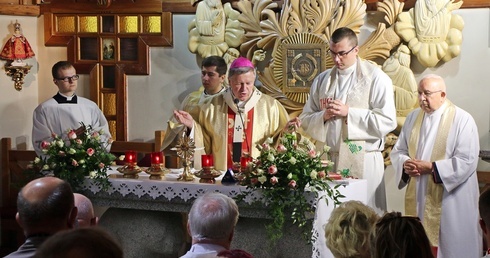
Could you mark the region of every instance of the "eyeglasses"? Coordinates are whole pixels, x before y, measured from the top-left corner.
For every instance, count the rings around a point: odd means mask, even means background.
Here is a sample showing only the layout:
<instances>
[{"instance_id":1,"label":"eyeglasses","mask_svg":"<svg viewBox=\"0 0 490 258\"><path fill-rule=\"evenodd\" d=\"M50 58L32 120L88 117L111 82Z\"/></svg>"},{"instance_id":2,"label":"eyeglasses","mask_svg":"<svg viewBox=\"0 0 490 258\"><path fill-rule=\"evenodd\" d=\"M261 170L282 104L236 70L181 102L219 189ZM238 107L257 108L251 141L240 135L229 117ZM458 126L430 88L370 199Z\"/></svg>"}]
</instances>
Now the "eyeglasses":
<instances>
[{"instance_id":1,"label":"eyeglasses","mask_svg":"<svg viewBox=\"0 0 490 258\"><path fill-rule=\"evenodd\" d=\"M75 81L79 79L79 75L77 74L72 76L60 78L56 78L56 80L65 81L63 82Z\"/></svg>"},{"instance_id":2,"label":"eyeglasses","mask_svg":"<svg viewBox=\"0 0 490 258\"><path fill-rule=\"evenodd\" d=\"M334 59L337 55L340 58L344 58L346 56L351 52L357 47L357 45L355 46L348 51L346 53L345 51L341 51L337 53L333 51L330 49L329 48L328 52Z\"/></svg>"},{"instance_id":3,"label":"eyeglasses","mask_svg":"<svg viewBox=\"0 0 490 258\"><path fill-rule=\"evenodd\" d=\"M418 94L419 96L430 97L435 93L442 92L442 90L438 90L436 91L432 91L434 92L428 91L420 92L419 90Z\"/></svg>"}]
</instances>

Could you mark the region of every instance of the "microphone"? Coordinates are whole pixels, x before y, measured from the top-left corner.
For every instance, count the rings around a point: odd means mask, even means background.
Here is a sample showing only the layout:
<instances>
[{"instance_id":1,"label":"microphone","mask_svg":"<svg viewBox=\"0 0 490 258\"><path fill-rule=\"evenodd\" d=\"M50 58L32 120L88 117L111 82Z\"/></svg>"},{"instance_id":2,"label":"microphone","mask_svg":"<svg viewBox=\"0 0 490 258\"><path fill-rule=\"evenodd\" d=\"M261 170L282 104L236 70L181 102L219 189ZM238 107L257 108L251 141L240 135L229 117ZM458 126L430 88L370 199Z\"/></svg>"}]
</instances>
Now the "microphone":
<instances>
[{"instance_id":1,"label":"microphone","mask_svg":"<svg viewBox=\"0 0 490 258\"><path fill-rule=\"evenodd\" d=\"M239 99L237 98L235 98L234 101L235 104L240 118L243 126L243 132L245 139L248 153L251 155L250 150L249 144L248 142L247 135L245 131L245 126L242 114L242 112L239 106L238 107Z\"/></svg>"}]
</instances>

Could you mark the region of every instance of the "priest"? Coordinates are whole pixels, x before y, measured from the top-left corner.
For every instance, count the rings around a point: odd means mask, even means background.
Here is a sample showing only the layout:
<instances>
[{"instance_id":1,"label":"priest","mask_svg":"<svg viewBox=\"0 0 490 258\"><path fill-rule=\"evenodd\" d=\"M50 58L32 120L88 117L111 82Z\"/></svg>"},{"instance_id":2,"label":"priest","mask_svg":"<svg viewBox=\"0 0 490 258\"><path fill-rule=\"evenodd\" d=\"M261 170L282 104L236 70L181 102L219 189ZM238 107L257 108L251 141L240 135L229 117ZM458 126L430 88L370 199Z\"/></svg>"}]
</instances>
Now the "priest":
<instances>
[{"instance_id":1,"label":"priest","mask_svg":"<svg viewBox=\"0 0 490 258\"><path fill-rule=\"evenodd\" d=\"M418 98L420 107L409 114L391 154L391 158L395 172L395 180L400 188L407 187L405 199L405 215L417 216L421 219L432 245L438 247L437 258L482 257L482 236L477 222L479 218L478 211L479 188L476 171L479 153L479 139L477 126L471 115L446 99L446 85L440 76L428 74L420 82L418 88Z\"/></svg>"},{"instance_id":2,"label":"priest","mask_svg":"<svg viewBox=\"0 0 490 258\"><path fill-rule=\"evenodd\" d=\"M228 72L229 88L222 93L206 101L200 106L201 110L195 120L189 113L180 110L173 113L176 120L190 129L191 135L195 140L197 147L204 146L206 153L214 155L214 164L217 170L225 170L232 167L234 162L240 162L240 157L250 155L257 158L259 151L255 146L262 143L269 137L277 137L287 125L296 126L296 120L288 121L288 114L280 102L273 98L260 92L254 85L256 77L256 72L252 62L242 56L233 61Z\"/></svg>"}]
</instances>

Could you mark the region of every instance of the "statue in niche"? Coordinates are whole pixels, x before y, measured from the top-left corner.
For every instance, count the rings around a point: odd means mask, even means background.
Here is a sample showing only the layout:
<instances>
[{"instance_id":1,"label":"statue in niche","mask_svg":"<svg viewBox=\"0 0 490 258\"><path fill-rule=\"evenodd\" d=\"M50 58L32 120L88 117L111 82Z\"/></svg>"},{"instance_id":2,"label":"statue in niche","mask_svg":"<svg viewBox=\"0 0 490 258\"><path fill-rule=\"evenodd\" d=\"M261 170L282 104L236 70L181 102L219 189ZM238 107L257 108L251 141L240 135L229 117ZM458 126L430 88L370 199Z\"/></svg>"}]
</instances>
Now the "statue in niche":
<instances>
[{"instance_id":1,"label":"statue in niche","mask_svg":"<svg viewBox=\"0 0 490 258\"><path fill-rule=\"evenodd\" d=\"M395 30L402 39L407 42L409 47L420 63L426 67L433 67L438 64L441 59L446 62L460 54L462 41L462 30L464 26L464 22L461 16L451 13L452 11L460 8L464 1L455 2L452 0L417 0L415 6L408 11L400 14L395 25Z\"/></svg>"},{"instance_id":2,"label":"statue in niche","mask_svg":"<svg viewBox=\"0 0 490 258\"><path fill-rule=\"evenodd\" d=\"M410 67L410 61L411 57L409 48L405 45L401 44L397 49L382 65L382 69L392 80L394 88L395 100L395 104L397 112L397 131L398 133L404 123L408 113L418 106L417 82L413 73Z\"/></svg>"},{"instance_id":3,"label":"statue in niche","mask_svg":"<svg viewBox=\"0 0 490 258\"><path fill-rule=\"evenodd\" d=\"M196 53L198 61L206 57L214 55L223 57L229 48L236 48L241 45L244 32L238 20L239 12L233 9L230 3L222 4L221 0L203 0L198 3L196 11L196 16L189 25L189 38L188 47L191 53ZM192 0L192 5L195 2Z\"/></svg>"}]
</instances>

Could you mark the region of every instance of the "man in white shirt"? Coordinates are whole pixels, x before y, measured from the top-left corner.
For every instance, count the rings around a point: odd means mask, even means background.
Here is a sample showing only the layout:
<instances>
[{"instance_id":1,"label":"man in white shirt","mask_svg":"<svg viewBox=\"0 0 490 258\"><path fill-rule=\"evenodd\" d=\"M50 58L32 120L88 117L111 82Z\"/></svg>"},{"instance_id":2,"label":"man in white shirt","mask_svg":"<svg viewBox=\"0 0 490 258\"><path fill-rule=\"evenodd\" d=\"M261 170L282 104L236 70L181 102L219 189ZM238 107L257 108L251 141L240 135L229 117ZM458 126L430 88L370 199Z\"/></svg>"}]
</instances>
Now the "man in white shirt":
<instances>
[{"instance_id":1,"label":"man in white shirt","mask_svg":"<svg viewBox=\"0 0 490 258\"><path fill-rule=\"evenodd\" d=\"M239 214L237 205L233 199L223 194L215 192L208 192L195 200L189 213L187 228L189 233L192 238L192 245L189 251L180 258L214 258L221 251L230 249L231 242L233 238L235 227L237 223Z\"/></svg>"},{"instance_id":2,"label":"man in white shirt","mask_svg":"<svg viewBox=\"0 0 490 258\"><path fill-rule=\"evenodd\" d=\"M418 216L422 222L432 245L438 248L437 258L481 257L482 245L481 231L478 227L478 205L479 189L476 171L479 153L479 138L476 123L470 114L451 103L446 97L446 86L443 79L439 76L431 74L424 77L420 82L418 88L418 98L420 107L409 114L391 154L391 158L395 172L395 181L400 189L407 186L405 201L405 214L412 216Z\"/></svg>"},{"instance_id":3,"label":"man in white shirt","mask_svg":"<svg viewBox=\"0 0 490 258\"><path fill-rule=\"evenodd\" d=\"M67 140L67 132L72 129L80 134L85 128L81 127L81 122L86 126L91 126L94 131L103 132L100 136L102 141L107 142L111 137L107 121L101 110L93 101L76 95L77 83L79 76L71 63L67 61L58 61L52 68L53 83L60 89L57 94L50 99L42 103L34 110L33 117L33 121L32 140L34 149L38 155L43 155L41 145L42 141L49 141L54 133Z\"/></svg>"},{"instance_id":4,"label":"man in white shirt","mask_svg":"<svg viewBox=\"0 0 490 258\"><path fill-rule=\"evenodd\" d=\"M344 171L357 178L367 179L368 187L367 197L369 206L382 211L386 211L386 197L383 179L384 169L384 162L381 152L384 148L384 142L385 136L396 128L396 111L394 101L394 93L391 79L375 64L357 57L359 51L357 35L350 28L342 27L333 32L329 45L329 53L335 63L334 67L323 72L316 77L312 84L309 98L300 116L302 127L309 136L317 141L317 145L326 145L330 146L329 158L334 162L334 171Z\"/></svg>"}]
</instances>

